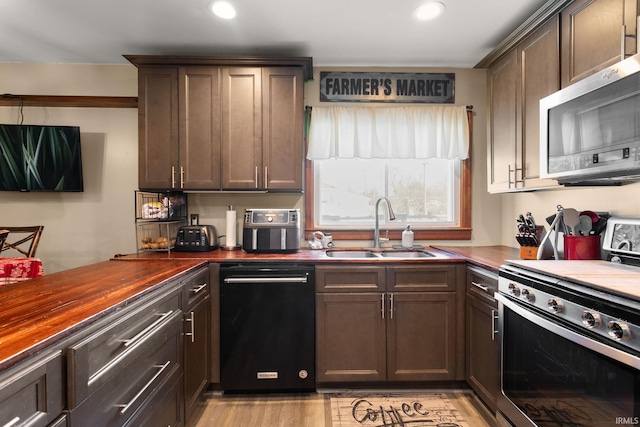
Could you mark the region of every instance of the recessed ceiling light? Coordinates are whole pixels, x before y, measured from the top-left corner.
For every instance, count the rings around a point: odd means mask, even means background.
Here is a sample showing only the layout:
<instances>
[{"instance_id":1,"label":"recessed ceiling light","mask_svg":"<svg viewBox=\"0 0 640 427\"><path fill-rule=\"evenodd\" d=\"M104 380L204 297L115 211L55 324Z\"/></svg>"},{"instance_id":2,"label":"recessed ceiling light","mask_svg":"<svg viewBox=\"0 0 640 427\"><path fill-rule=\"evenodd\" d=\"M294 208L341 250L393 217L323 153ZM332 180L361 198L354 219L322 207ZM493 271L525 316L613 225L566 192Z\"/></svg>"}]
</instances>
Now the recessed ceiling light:
<instances>
[{"instance_id":1,"label":"recessed ceiling light","mask_svg":"<svg viewBox=\"0 0 640 427\"><path fill-rule=\"evenodd\" d=\"M210 7L211 11L217 16L224 19L232 19L236 16L236 12L234 7L229 3L225 1L216 1L212 3L211 2Z\"/></svg>"},{"instance_id":2,"label":"recessed ceiling light","mask_svg":"<svg viewBox=\"0 0 640 427\"><path fill-rule=\"evenodd\" d=\"M444 12L445 8L444 4L440 2L428 2L419 6L414 10L413 15L416 20L424 21L433 19L440 15Z\"/></svg>"}]
</instances>

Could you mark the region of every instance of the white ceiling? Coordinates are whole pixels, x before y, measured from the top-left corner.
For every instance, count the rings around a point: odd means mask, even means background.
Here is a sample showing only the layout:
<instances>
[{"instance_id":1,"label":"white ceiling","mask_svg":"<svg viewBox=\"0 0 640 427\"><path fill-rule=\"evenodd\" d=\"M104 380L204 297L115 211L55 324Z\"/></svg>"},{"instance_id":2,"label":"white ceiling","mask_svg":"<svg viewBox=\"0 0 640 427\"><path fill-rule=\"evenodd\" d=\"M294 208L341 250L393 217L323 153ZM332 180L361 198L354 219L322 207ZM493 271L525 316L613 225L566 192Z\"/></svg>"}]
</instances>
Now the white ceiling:
<instances>
[{"instance_id":1,"label":"white ceiling","mask_svg":"<svg viewBox=\"0 0 640 427\"><path fill-rule=\"evenodd\" d=\"M314 66L378 66L473 67L547 0L440 0L447 6L444 15L435 21L419 23L412 19L412 12L422 0L315 0L228 0L236 6L238 16L231 22L213 16L207 9L208 0L17 0L0 0L0 62L77 63L127 63L122 54L142 55L243 55L312 56Z\"/></svg>"}]
</instances>

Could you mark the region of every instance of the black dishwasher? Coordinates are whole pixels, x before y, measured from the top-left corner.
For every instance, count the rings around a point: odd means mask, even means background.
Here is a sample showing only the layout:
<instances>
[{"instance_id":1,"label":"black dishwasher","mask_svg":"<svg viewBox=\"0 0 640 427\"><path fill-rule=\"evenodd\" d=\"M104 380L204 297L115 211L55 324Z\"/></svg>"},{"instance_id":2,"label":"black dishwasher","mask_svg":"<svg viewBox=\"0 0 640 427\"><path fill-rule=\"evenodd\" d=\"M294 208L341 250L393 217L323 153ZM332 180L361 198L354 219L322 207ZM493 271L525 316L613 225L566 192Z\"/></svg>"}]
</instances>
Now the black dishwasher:
<instances>
[{"instance_id":1,"label":"black dishwasher","mask_svg":"<svg viewBox=\"0 0 640 427\"><path fill-rule=\"evenodd\" d=\"M313 265L288 264L235 263L222 265L220 270L221 376L221 389L225 392L237 392L298 391L315 389L315 293Z\"/></svg>"}]
</instances>

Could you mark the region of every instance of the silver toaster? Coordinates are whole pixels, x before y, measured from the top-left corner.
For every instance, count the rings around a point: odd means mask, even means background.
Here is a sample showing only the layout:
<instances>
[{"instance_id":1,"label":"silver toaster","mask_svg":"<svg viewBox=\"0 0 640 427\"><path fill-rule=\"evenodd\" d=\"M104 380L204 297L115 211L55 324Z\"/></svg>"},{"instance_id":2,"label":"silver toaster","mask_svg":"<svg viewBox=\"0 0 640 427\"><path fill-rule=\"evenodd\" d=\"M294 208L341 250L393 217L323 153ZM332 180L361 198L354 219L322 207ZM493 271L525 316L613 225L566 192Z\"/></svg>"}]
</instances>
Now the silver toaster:
<instances>
[{"instance_id":1,"label":"silver toaster","mask_svg":"<svg viewBox=\"0 0 640 427\"><path fill-rule=\"evenodd\" d=\"M244 216L242 242L243 249L247 252L260 253L276 253L297 252L300 248L300 213L299 209L245 209Z\"/></svg>"}]
</instances>

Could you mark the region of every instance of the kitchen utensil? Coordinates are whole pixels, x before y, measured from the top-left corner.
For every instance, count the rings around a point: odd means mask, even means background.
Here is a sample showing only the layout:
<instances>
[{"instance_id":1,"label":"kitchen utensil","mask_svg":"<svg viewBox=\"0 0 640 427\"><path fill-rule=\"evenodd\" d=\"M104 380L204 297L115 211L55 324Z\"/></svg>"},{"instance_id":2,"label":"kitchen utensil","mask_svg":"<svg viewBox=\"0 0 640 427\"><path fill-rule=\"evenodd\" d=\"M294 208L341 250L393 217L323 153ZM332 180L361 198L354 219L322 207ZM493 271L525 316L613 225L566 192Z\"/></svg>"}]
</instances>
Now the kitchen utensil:
<instances>
[{"instance_id":1,"label":"kitchen utensil","mask_svg":"<svg viewBox=\"0 0 640 427\"><path fill-rule=\"evenodd\" d=\"M589 217L591 220L592 224L594 224L599 220L599 216L596 212L588 210L584 210L586 211L582 211L578 214L581 216L585 215Z\"/></svg>"},{"instance_id":2,"label":"kitchen utensil","mask_svg":"<svg viewBox=\"0 0 640 427\"><path fill-rule=\"evenodd\" d=\"M564 222L564 224L568 227L570 234L575 235L577 234L575 228L580 222L579 215L577 210L572 208L565 208L562 215Z\"/></svg>"},{"instance_id":3,"label":"kitchen utensil","mask_svg":"<svg viewBox=\"0 0 640 427\"><path fill-rule=\"evenodd\" d=\"M589 235L589 234L592 229L592 219L590 216L586 215L580 215L579 218L579 223L576 227L576 235L580 235L584 236Z\"/></svg>"}]
</instances>

